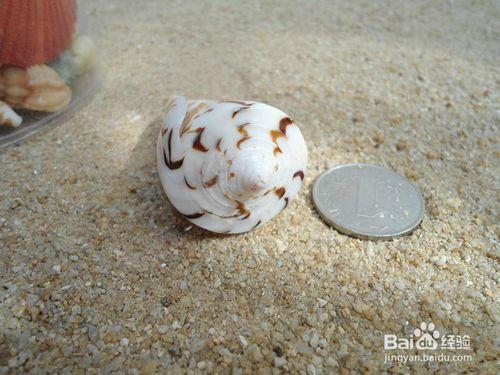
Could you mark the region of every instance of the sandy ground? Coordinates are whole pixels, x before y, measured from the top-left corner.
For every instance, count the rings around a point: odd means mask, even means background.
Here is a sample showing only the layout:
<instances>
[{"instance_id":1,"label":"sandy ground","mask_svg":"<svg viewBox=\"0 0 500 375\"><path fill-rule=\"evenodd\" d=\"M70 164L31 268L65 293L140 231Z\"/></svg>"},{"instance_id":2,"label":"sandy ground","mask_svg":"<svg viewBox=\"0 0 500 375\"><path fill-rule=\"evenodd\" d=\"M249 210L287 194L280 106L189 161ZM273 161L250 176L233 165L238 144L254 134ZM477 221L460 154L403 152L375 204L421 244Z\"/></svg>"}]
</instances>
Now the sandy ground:
<instances>
[{"instance_id":1,"label":"sandy ground","mask_svg":"<svg viewBox=\"0 0 500 375\"><path fill-rule=\"evenodd\" d=\"M500 7L496 1L248 1L94 1L85 1L106 72L102 90L89 105L67 122L0 155L0 372L99 373L115 371L130 373L248 373L260 369L261 374L285 372L314 374L355 371L424 372L480 371L493 373L498 351L498 193L499 189L498 104ZM253 233L235 236L217 236L191 226L170 205L161 188L155 166L155 140L166 98L177 92L193 98L261 100L281 108L301 123L311 157L308 172L298 200L270 223ZM422 191L428 211L419 229L410 236L389 242L366 242L343 236L323 223L312 206L310 188L316 176L330 166L356 161L386 165L411 178ZM422 322L432 321L442 335L469 335L472 350L443 351L449 354L472 354L472 362L384 363L384 334L406 337ZM399 354L423 353L415 349Z\"/></svg>"}]
</instances>

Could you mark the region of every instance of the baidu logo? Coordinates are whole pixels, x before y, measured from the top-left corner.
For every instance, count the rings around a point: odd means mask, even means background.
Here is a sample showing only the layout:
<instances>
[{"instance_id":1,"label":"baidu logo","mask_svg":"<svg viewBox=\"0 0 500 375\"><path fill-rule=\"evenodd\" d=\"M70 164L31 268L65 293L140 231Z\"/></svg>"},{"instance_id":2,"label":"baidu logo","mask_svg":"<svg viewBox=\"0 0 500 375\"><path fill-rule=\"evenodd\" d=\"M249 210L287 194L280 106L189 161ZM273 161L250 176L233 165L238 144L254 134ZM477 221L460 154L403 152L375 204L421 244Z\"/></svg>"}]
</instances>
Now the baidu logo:
<instances>
[{"instance_id":1,"label":"baidu logo","mask_svg":"<svg viewBox=\"0 0 500 375\"><path fill-rule=\"evenodd\" d=\"M413 349L424 350L449 349L466 349L470 350L470 337L467 335L441 335L432 322L428 323L422 322L419 327L415 328L409 338L399 337L394 334L384 334L384 350L394 350L398 349L403 350L409 350Z\"/></svg>"}]
</instances>

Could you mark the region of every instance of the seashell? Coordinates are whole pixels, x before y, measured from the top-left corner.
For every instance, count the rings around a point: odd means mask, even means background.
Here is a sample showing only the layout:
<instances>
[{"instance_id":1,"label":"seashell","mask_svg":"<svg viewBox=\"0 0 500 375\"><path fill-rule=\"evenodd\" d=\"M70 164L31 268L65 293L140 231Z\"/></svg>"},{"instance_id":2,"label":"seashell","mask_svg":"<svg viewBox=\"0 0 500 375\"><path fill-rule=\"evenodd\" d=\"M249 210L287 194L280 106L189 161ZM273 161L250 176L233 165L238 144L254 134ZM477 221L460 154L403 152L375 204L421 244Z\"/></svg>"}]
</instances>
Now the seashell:
<instances>
[{"instance_id":1,"label":"seashell","mask_svg":"<svg viewBox=\"0 0 500 375\"><path fill-rule=\"evenodd\" d=\"M6 125L4 126L18 127L22 122L22 118L16 113L12 110L12 108L5 103L1 101L0 102L0 127Z\"/></svg>"},{"instance_id":2,"label":"seashell","mask_svg":"<svg viewBox=\"0 0 500 375\"><path fill-rule=\"evenodd\" d=\"M80 75L84 73L90 69L95 63L97 58L97 54L93 40L87 36L79 36L74 37L70 49L73 56L74 63L75 67L76 75Z\"/></svg>"},{"instance_id":3,"label":"seashell","mask_svg":"<svg viewBox=\"0 0 500 375\"><path fill-rule=\"evenodd\" d=\"M45 65L35 65L26 69L15 67L8 67L0 69L0 97L8 104L15 108L21 108L42 111L54 112L64 108L68 105L71 99L71 90L53 69Z\"/></svg>"},{"instance_id":4,"label":"seashell","mask_svg":"<svg viewBox=\"0 0 500 375\"><path fill-rule=\"evenodd\" d=\"M76 76L76 69L75 65L74 58L70 50L66 50L58 56L58 58L46 65L56 71L59 76L66 84L70 85L73 83Z\"/></svg>"},{"instance_id":5,"label":"seashell","mask_svg":"<svg viewBox=\"0 0 500 375\"><path fill-rule=\"evenodd\" d=\"M231 101L187 100L183 97L175 97L168 103L168 110L157 142L157 165L162 185L170 201L182 215L195 224L211 231L221 233L240 233L249 231L261 226L286 208L299 192L306 169L307 153L305 142L298 127L291 117L275 107L262 103L247 101Z\"/></svg>"},{"instance_id":6,"label":"seashell","mask_svg":"<svg viewBox=\"0 0 500 375\"><path fill-rule=\"evenodd\" d=\"M27 67L33 65L46 63L54 59L70 45L76 22L76 0L36 0L0 0L0 64L8 64L21 67Z\"/></svg>"}]
</instances>

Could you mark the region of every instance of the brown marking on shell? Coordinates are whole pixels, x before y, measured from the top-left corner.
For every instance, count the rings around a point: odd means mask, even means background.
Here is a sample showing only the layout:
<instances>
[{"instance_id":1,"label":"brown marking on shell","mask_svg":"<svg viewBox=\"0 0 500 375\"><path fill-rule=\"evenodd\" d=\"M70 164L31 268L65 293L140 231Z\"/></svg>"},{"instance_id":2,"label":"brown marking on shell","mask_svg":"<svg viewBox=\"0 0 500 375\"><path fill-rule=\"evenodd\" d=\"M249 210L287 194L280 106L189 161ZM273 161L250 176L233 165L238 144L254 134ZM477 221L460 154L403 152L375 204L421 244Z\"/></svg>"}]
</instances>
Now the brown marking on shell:
<instances>
[{"instance_id":1,"label":"brown marking on shell","mask_svg":"<svg viewBox=\"0 0 500 375\"><path fill-rule=\"evenodd\" d=\"M271 138L274 143L278 146L278 139L285 136L282 132L275 130L271 130L270 133Z\"/></svg>"},{"instance_id":2,"label":"brown marking on shell","mask_svg":"<svg viewBox=\"0 0 500 375\"><path fill-rule=\"evenodd\" d=\"M203 126L202 128L198 128L196 131L198 134L194 140L193 143L193 148L199 151L203 152L207 152L208 150L201 142L201 138L203 133L205 129Z\"/></svg>"},{"instance_id":3,"label":"brown marking on shell","mask_svg":"<svg viewBox=\"0 0 500 375\"><path fill-rule=\"evenodd\" d=\"M202 112L197 114L194 118L193 120L196 119L201 116L214 110L212 109L214 108L208 108L208 109Z\"/></svg>"},{"instance_id":4,"label":"brown marking on shell","mask_svg":"<svg viewBox=\"0 0 500 375\"><path fill-rule=\"evenodd\" d=\"M206 213L204 212L197 212L199 213L187 214L181 214L188 219L196 219L201 217Z\"/></svg>"},{"instance_id":5,"label":"brown marking on shell","mask_svg":"<svg viewBox=\"0 0 500 375\"><path fill-rule=\"evenodd\" d=\"M220 138L217 142L216 146L216 150L220 152L222 151L221 147L220 147L222 140L222 138Z\"/></svg>"},{"instance_id":6,"label":"brown marking on shell","mask_svg":"<svg viewBox=\"0 0 500 375\"><path fill-rule=\"evenodd\" d=\"M274 168L275 171L278 171L278 167L279 168L277 163Z\"/></svg>"},{"instance_id":7,"label":"brown marking on shell","mask_svg":"<svg viewBox=\"0 0 500 375\"><path fill-rule=\"evenodd\" d=\"M246 209L245 204L239 201L234 201L237 203L237 207L236 208L238 212L239 213L235 216L243 216L243 215L245 216L241 218L242 220L248 218L251 214L251 212Z\"/></svg>"},{"instance_id":8,"label":"brown marking on shell","mask_svg":"<svg viewBox=\"0 0 500 375\"><path fill-rule=\"evenodd\" d=\"M232 178L233 178L237 175L233 172L231 172L229 177Z\"/></svg>"},{"instance_id":9,"label":"brown marking on shell","mask_svg":"<svg viewBox=\"0 0 500 375\"><path fill-rule=\"evenodd\" d=\"M175 99L171 99L167 100L165 113L167 113L171 110L176 106L176 102Z\"/></svg>"},{"instance_id":10,"label":"brown marking on shell","mask_svg":"<svg viewBox=\"0 0 500 375\"><path fill-rule=\"evenodd\" d=\"M227 216L215 215L221 218L235 218L240 217L241 220L244 220L250 217L251 213L250 211L246 209L245 205L241 202L236 200L233 201L236 203L236 208L237 212L233 215ZM225 192L224 195L227 199L231 199Z\"/></svg>"},{"instance_id":11,"label":"brown marking on shell","mask_svg":"<svg viewBox=\"0 0 500 375\"><path fill-rule=\"evenodd\" d=\"M202 131L203 131L204 128L198 128L190 130L189 130L184 133L185 134L198 134Z\"/></svg>"},{"instance_id":12,"label":"brown marking on shell","mask_svg":"<svg viewBox=\"0 0 500 375\"><path fill-rule=\"evenodd\" d=\"M270 189L266 191L263 196L267 196L266 195L273 192L274 190L275 189Z\"/></svg>"},{"instance_id":13,"label":"brown marking on shell","mask_svg":"<svg viewBox=\"0 0 500 375\"><path fill-rule=\"evenodd\" d=\"M233 120L241 111L242 111L247 109L251 107L251 105L243 105L243 106L233 112L232 116L231 116Z\"/></svg>"},{"instance_id":14,"label":"brown marking on shell","mask_svg":"<svg viewBox=\"0 0 500 375\"><path fill-rule=\"evenodd\" d=\"M286 191L287 190L283 187L277 189L276 188L275 193L278 197L280 199L282 198Z\"/></svg>"},{"instance_id":15,"label":"brown marking on shell","mask_svg":"<svg viewBox=\"0 0 500 375\"><path fill-rule=\"evenodd\" d=\"M298 170L300 171L295 172L293 176L293 178L298 177L300 177L302 181L303 179L304 181L304 172L302 170Z\"/></svg>"},{"instance_id":16,"label":"brown marking on shell","mask_svg":"<svg viewBox=\"0 0 500 375\"><path fill-rule=\"evenodd\" d=\"M248 137L244 138L243 138L238 141L237 144L238 149L240 149L241 144L245 141L249 139Z\"/></svg>"},{"instance_id":17,"label":"brown marking on shell","mask_svg":"<svg viewBox=\"0 0 500 375\"><path fill-rule=\"evenodd\" d=\"M171 128L169 134L167 143L168 153L168 159L164 148L163 150L164 160L167 167L172 170L179 169L183 164L184 157L176 161L172 161L171 150L171 142L173 130Z\"/></svg>"},{"instance_id":18,"label":"brown marking on shell","mask_svg":"<svg viewBox=\"0 0 500 375\"><path fill-rule=\"evenodd\" d=\"M187 110L181 126L180 136L181 136L188 131L189 131L193 120L198 113L203 110L209 108L208 105L202 102L203 103L199 103L192 108Z\"/></svg>"},{"instance_id":19,"label":"brown marking on shell","mask_svg":"<svg viewBox=\"0 0 500 375\"><path fill-rule=\"evenodd\" d=\"M184 177L185 184L188 185L186 186L192 190L196 190L196 187L195 187L191 185L190 185L185 176Z\"/></svg>"},{"instance_id":20,"label":"brown marking on shell","mask_svg":"<svg viewBox=\"0 0 500 375\"><path fill-rule=\"evenodd\" d=\"M273 153L275 156L279 153L282 153L282 151L279 146L276 146L274 149Z\"/></svg>"},{"instance_id":21,"label":"brown marking on shell","mask_svg":"<svg viewBox=\"0 0 500 375\"><path fill-rule=\"evenodd\" d=\"M203 185L205 188L209 188L213 186L217 183L218 179L218 177L217 175L215 176L211 179L208 181L203 183Z\"/></svg>"},{"instance_id":22,"label":"brown marking on shell","mask_svg":"<svg viewBox=\"0 0 500 375\"><path fill-rule=\"evenodd\" d=\"M244 105L244 106L254 104L252 103L251 103L243 101L233 101L230 100L226 101L221 101L218 103L231 103L235 104Z\"/></svg>"},{"instance_id":23,"label":"brown marking on shell","mask_svg":"<svg viewBox=\"0 0 500 375\"><path fill-rule=\"evenodd\" d=\"M184 158L181 159L174 162L172 162L168 160L164 149L164 160L167 167L172 170L178 169L182 166Z\"/></svg>"},{"instance_id":24,"label":"brown marking on shell","mask_svg":"<svg viewBox=\"0 0 500 375\"><path fill-rule=\"evenodd\" d=\"M281 119L279 125L279 129L286 137L286 130L288 126L293 124L293 120L289 117L285 117Z\"/></svg>"},{"instance_id":25,"label":"brown marking on shell","mask_svg":"<svg viewBox=\"0 0 500 375\"><path fill-rule=\"evenodd\" d=\"M259 220L251 230L255 229L257 227L261 224L262 220Z\"/></svg>"},{"instance_id":26,"label":"brown marking on shell","mask_svg":"<svg viewBox=\"0 0 500 375\"><path fill-rule=\"evenodd\" d=\"M249 123L244 123L246 124L242 124L237 127L239 133L242 134L242 138L238 141L236 145L239 150L241 145L244 141L250 139L249 134L245 129L245 126L249 125Z\"/></svg>"}]
</instances>

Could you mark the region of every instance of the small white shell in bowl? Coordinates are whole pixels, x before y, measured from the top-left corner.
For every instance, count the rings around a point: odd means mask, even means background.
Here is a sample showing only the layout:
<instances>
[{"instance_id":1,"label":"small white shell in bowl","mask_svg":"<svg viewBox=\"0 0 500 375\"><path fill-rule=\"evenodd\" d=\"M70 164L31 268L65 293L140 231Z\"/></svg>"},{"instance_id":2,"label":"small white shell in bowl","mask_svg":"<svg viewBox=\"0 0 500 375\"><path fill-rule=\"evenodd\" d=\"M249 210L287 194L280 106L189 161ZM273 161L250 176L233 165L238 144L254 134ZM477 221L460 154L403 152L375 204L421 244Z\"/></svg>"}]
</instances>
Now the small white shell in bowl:
<instances>
[{"instance_id":1,"label":"small white shell in bowl","mask_svg":"<svg viewBox=\"0 0 500 375\"><path fill-rule=\"evenodd\" d=\"M299 192L306 169L307 153L305 142L298 127L291 117L275 107L262 103L247 101L228 101L188 100L183 97L175 97L170 101L157 144L157 164L162 185L170 201L182 215L195 224L211 231L221 233L240 233L249 231L261 226L286 208Z\"/></svg>"}]
</instances>

